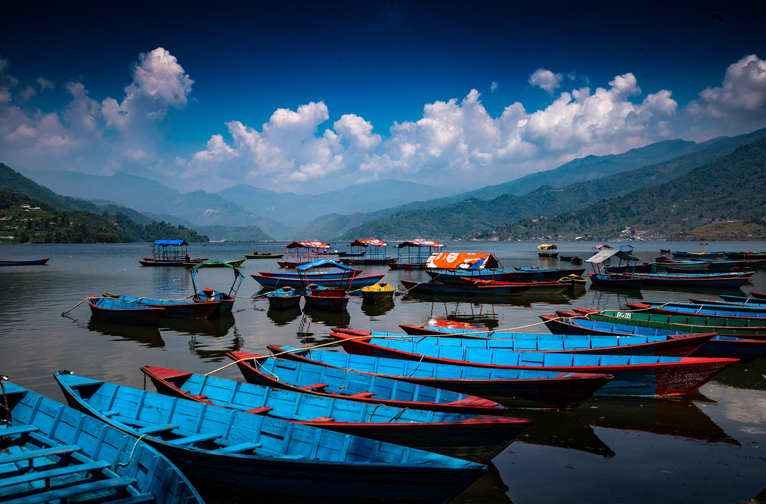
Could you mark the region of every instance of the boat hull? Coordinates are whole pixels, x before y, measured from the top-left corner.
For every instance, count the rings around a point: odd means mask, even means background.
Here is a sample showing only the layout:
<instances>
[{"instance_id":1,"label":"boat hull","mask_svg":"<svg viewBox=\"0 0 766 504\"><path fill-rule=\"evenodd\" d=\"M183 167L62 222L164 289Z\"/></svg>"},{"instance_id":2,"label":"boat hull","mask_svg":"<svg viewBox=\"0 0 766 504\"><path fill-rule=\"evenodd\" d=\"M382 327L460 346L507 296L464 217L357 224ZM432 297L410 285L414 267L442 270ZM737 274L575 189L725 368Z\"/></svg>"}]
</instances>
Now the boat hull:
<instances>
[{"instance_id":1,"label":"boat hull","mask_svg":"<svg viewBox=\"0 0 766 504\"><path fill-rule=\"evenodd\" d=\"M214 313L217 308L214 304L210 304L189 302L180 302L168 301L144 298L138 298L126 296L103 293L103 297L106 297L130 303L136 303L147 306L164 309L163 317L167 317L193 319L207 319Z\"/></svg>"},{"instance_id":2,"label":"boat hull","mask_svg":"<svg viewBox=\"0 0 766 504\"><path fill-rule=\"evenodd\" d=\"M43 258L45 259L25 260L16 261L10 260L0 260L0 266L14 266L37 265L44 265L48 262L50 258Z\"/></svg>"},{"instance_id":3,"label":"boat hull","mask_svg":"<svg viewBox=\"0 0 766 504\"><path fill-rule=\"evenodd\" d=\"M386 275L357 276L349 279L348 275L344 278L317 278L309 277L308 279L299 277L295 278L271 277L260 275L250 274L254 279L264 287L273 288L279 288L288 286L298 289L305 287L309 283L331 288L348 288L353 289L373 285L381 280Z\"/></svg>"},{"instance_id":4,"label":"boat hull","mask_svg":"<svg viewBox=\"0 0 766 504\"><path fill-rule=\"evenodd\" d=\"M155 308L147 306L143 307L131 307L117 308L108 306L122 306L127 304L108 298L92 297L88 297L88 302L93 318L104 321L125 324L147 326L157 326L164 311L162 308ZM115 304L109 303L105 303L105 301L114 301Z\"/></svg>"}]
</instances>

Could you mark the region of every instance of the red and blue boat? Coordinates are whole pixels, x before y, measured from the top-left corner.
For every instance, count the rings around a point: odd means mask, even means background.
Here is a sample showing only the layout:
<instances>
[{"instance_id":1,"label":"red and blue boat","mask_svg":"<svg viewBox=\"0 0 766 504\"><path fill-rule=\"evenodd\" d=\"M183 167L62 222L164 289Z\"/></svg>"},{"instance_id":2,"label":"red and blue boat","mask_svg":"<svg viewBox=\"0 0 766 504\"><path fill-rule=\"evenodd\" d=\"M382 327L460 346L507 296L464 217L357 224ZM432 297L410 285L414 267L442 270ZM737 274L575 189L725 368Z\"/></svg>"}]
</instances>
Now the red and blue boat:
<instances>
[{"instance_id":1,"label":"red and blue boat","mask_svg":"<svg viewBox=\"0 0 766 504\"><path fill-rule=\"evenodd\" d=\"M198 264L191 268L191 278L194 291L194 295L191 300L196 303L203 303L212 304L217 307L209 317L221 318L231 314L238 289L241 285L244 278L238 269L230 264L222 261L206 261ZM227 267L232 269L234 273L234 280L229 290L228 294L211 288L206 288L198 291L196 285L195 278L199 269L210 264L221 267Z\"/></svg>"},{"instance_id":2,"label":"red and blue boat","mask_svg":"<svg viewBox=\"0 0 766 504\"><path fill-rule=\"evenodd\" d=\"M297 272L284 273L278 272L263 272L259 275L251 274L252 278L266 288L292 287L296 289L302 289L311 284L331 288L344 288L348 290L352 288L360 288L377 284L386 274L359 276L360 271L344 264L323 259L296 266ZM307 272L312 269L323 268L336 268L340 270L336 272Z\"/></svg>"},{"instance_id":3,"label":"red and blue boat","mask_svg":"<svg viewBox=\"0 0 766 504\"><path fill-rule=\"evenodd\" d=\"M426 386L374 376L358 372L283 359L279 359L252 353L238 351L227 354L237 365L246 380L250 383L322 396L346 399L368 403L445 412L471 414L502 415L507 408L491 400Z\"/></svg>"},{"instance_id":4,"label":"red and blue boat","mask_svg":"<svg viewBox=\"0 0 766 504\"><path fill-rule=\"evenodd\" d=\"M124 324L148 326L157 326L164 312L163 308L154 307L142 305L135 303L129 303L112 298L95 296L87 296L87 302L91 310L92 315L95 319Z\"/></svg>"},{"instance_id":5,"label":"red and blue boat","mask_svg":"<svg viewBox=\"0 0 766 504\"><path fill-rule=\"evenodd\" d=\"M184 240L156 240L152 247L153 256L150 258L146 257L139 261L142 266L178 266L187 267L191 263L200 263L208 260L208 258L191 258L187 251L189 243Z\"/></svg>"},{"instance_id":6,"label":"red and blue boat","mask_svg":"<svg viewBox=\"0 0 766 504\"><path fill-rule=\"evenodd\" d=\"M595 395L642 396L648 397L669 396L683 397L698 389L721 371L739 361L734 359L655 356L609 355L536 352L521 352L434 344L427 341L405 341L381 338L357 338L337 333L330 334L339 339L345 351L355 354L447 364L465 365L486 368L500 368L539 371L582 372L594 372L615 375L613 379L597 391Z\"/></svg>"},{"instance_id":7,"label":"red and blue boat","mask_svg":"<svg viewBox=\"0 0 766 504\"><path fill-rule=\"evenodd\" d=\"M426 504L447 503L488 470L485 465L411 448L269 417L163 395L75 375L58 373L56 379L71 406L154 447L168 458L194 482L204 486L253 495L266 502L388 503L415 502Z\"/></svg>"},{"instance_id":8,"label":"red and blue boat","mask_svg":"<svg viewBox=\"0 0 766 504\"><path fill-rule=\"evenodd\" d=\"M345 310L350 299L347 288L332 288L314 284L310 284L303 289L302 295L305 300L306 306L316 308L321 310L330 311L341 312Z\"/></svg>"},{"instance_id":9,"label":"red and blue boat","mask_svg":"<svg viewBox=\"0 0 766 504\"><path fill-rule=\"evenodd\" d=\"M452 329L435 327L429 335L413 335L337 328L333 328L333 332L361 337L367 336L408 341L425 341L440 345L448 345L497 350L530 351L561 353L587 353L600 354L690 356L710 340L716 333L673 335L598 335L561 333L555 334L513 333L490 331L470 331L456 332Z\"/></svg>"},{"instance_id":10,"label":"red and blue boat","mask_svg":"<svg viewBox=\"0 0 766 504\"><path fill-rule=\"evenodd\" d=\"M299 307L301 296L296 289L289 287L285 287L270 292L265 295L269 303L269 308L276 310L286 310Z\"/></svg>"},{"instance_id":11,"label":"red and blue boat","mask_svg":"<svg viewBox=\"0 0 766 504\"><path fill-rule=\"evenodd\" d=\"M383 358L299 348L280 345L268 345L269 350L281 358L306 363L360 372L368 375L452 391L470 396L482 397L511 408L554 410L570 410L576 408L613 378L607 374L519 370L495 368L478 368L469 366Z\"/></svg>"},{"instance_id":12,"label":"red and blue boat","mask_svg":"<svg viewBox=\"0 0 766 504\"><path fill-rule=\"evenodd\" d=\"M147 366L140 368L152 381L159 393L167 395L293 422L391 443L482 463L487 463L509 446L523 430L532 424L532 420L506 417L449 413L384 406L341 399L316 396L299 392L278 389L159 367Z\"/></svg>"},{"instance_id":13,"label":"red and blue boat","mask_svg":"<svg viewBox=\"0 0 766 504\"><path fill-rule=\"evenodd\" d=\"M463 284L421 283L405 280L399 280L406 291L413 294L425 294L479 298L520 296L528 292L532 292L552 294L559 294L567 290L570 286L556 282L538 282L540 283L477 281L472 281L473 277L465 277L469 283Z\"/></svg>"},{"instance_id":14,"label":"red and blue boat","mask_svg":"<svg viewBox=\"0 0 766 504\"><path fill-rule=\"evenodd\" d=\"M583 318L575 313L561 311L557 311L556 316L542 315L540 317L551 332L575 335L609 335L622 337L626 336L644 336L648 337L665 336L671 337L686 334L675 331L622 324L614 322L603 322ZM750 362L766 353L766 340L760 340L739 338L730 336L722 336L716 335L689 356L696 357L711 357L734 358L738 359L742 362Z\"/></svg>"},{"instance_id":15,"label":"red and blue boat","mask_svg":"<svg viewBox=\"0 0 766 504\"><path fill-rule=\"evenodd\" d=\"M755 272L749 272L713 273L701 273L697 274L687 273L683 274L673 273L662 274L638 273L624 273L625 276L636 279L640 279L643 285L650 285L674 287L693 287L716 288L738 288L745 284Z\"/></svg>"},{"instance_id":16,"label":"red and blue boat","mask_svg":"<svg viewBox=\"0 0 766 504\"><path fill-rule=\"evenodd\" d=\"M358 239L349 244L352 251L343 255L339 255L339 260L345 264L350 265L383 265L391 263L396 263L397 258L387 257L387 244L381 240L377 239Z\"/></svg>"},{"instance_id":17,"label":"red and blue boat","mask_svg":"<svg viewBox=\"0 0 766 504\"><path fill-rule=\"evenodd\" d=\"M642 303L625 303L629 310L637 310L649 313L673 315L695 316L706 317L713 319L747 320L762 321L766 326L766 310L752 307L748 308L728 307L725 305L701 305L685 303L659 303L646 302Z\"/></svg>"},{"instance_id":18,"label":"red and blue boat","mask_svg":"<svg viewBox=\"0 0 766 504\"><path fill-rule=\"evenodd\" d=\"M324 259L329 259L329 245L319 241L296 241L285 246L286 253L284 261L278 261L278 265L283 268L294 268L302 264Z\"/></svg>"}]
</instances>

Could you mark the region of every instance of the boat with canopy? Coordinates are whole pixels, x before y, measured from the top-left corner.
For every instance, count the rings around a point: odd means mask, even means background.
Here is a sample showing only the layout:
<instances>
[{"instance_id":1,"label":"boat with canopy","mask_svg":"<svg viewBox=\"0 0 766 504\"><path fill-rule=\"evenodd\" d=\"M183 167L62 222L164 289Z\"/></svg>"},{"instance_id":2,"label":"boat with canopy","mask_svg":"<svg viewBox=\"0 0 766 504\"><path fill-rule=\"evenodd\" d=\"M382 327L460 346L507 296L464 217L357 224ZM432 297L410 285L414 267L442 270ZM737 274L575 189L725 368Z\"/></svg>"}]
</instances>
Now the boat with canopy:
<instances>
[{"instance_id":1,"label":"boat with canopy","mask_svg":"<svg viewBox=\"0 0 766 504\"><path fill-rule=\"evenodd\" d=\"M284 247L286 252L284 261L278 261L279 266L283 268L294 268L299 265L323 259L329 261L329 252L330 246L320 241L294 241Z\"/></svg>"},{"instance_id":2,"label":"boat with canopy","mask_svg":"<svg viewBox=\"0 0 766 504\"><path fill-rule=\"evenodd\" d=\"M434 252L444 247L444 245L434 241L426 240L413 240L406 241L397 245L397 260L389 263L389 268L393 270L401 269L408 270L420 270L425 269L427 260ZM406 250L406 254L402 253Z\"/></svg>"}]
</instances>

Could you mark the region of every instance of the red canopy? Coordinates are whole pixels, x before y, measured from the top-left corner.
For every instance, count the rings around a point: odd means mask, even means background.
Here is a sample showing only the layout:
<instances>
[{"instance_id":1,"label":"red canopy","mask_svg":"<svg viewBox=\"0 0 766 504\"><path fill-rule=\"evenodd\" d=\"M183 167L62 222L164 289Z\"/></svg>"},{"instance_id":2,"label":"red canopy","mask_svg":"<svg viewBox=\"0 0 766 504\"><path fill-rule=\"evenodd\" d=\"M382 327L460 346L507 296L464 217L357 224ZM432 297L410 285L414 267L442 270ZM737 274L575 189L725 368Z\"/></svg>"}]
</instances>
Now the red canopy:
<instances>
[{"instance_id":1,"label":"red canopy","mask_svg":"<svg viewBox=\"0 0 766 504\"><path fill-rule=\"evenodd\" d=\"M318 241L297 241L289 244L284 248L290 249L299 248L330 249L329 245L323 243Z\"/></svg>"},{"instance_id":2,"label":"red canopy","mask_svg":"<svg viewBox=\"0 0 766 504\"><path fill-rule=\"evenodd\" d=\"M358 239L348 245L351 247L374 247L387 246L386 243L378 239Z\"/></svg>"},{"instance_id":3,"label":"red canopy","mask_svg":"<svg viewBox=\"0 0 766 504\"><path fill-rule=\"evenodd\" d=\"M410 247L427 247L440 248L445 246L441 244L434 241L426 240L414 240L410 241L406 241L396 246L399 248Z\"/></svg>"}]
</instances>

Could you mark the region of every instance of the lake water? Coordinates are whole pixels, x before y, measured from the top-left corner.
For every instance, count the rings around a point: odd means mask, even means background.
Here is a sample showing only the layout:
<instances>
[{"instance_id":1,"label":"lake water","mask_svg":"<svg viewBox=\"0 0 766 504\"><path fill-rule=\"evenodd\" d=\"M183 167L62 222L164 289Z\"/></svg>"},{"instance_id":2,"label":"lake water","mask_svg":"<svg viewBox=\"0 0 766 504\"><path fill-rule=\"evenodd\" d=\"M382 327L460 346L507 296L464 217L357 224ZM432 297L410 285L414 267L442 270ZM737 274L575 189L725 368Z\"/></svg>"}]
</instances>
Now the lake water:
<instances>
[{"instance_id":1,"label":"lake water","mask_svg":"<svg viewBox=\"0 0 766 504\"><path fill-rule=\"evenodd\" d=\"M440 299L398 298L386 308L370 308L354 296L343 315L318 311L271 313L265 299L248 299L261 288L248 274L279 269L275 260L246 260L241 269L246 277L238 293L232 318L221 321L176 321L148 329L91 321L89 308L83 303L66 318L60 315L90 294L110 293L170 299L187 297L193 293L189 272L182 268L142 268L137 260L152 253L149 244L74 245L1 245L0 259L52 258L47 266L0 267L0 371L14 382L65 403L51 374L64 368L84 376L140 388L145 386L139 366L152 365L205 373L227 364L226 352L237 350L264 352L270 343L306 346L330 341L329 329L334 326L396 332L400 323L422 324L432 315L480 321L503 330L538 323L540 315L571 307L617 309L631 300L684 301L691 297L718 298L715 291L688 292L644 289L640 294L591 289L575 298L567 296L489 304ZM654 503L659 502L728 503L755 498L766 486L766 357L729 368L686 399L591 399L571 413L512 411L511 416L534 418L535 424L492 463L490 471L453 501L457 503ZM570 263L537 259L535 243L448 243L448 251L495 253L505 267L538 265L568 267ZM682 250L766 250L766 243L712 243L704 247L695 243L637 242L634 254L646 261L655 259L661 247ZM191 255L223 260L239 259L252 250L282 252L279 244L211 243L190 245ZM231 269L200 269L197 286L227 291L233 279ZM383 267L365 267L365 273L386 272L385 281L397 287L399 279L428 280L423 271L391 271ZM589 257L593 243L560 243L561 254ZM741 295L750 290L766 291L766 270L759 271L742 290L733 290ZM252 502L252 496L206 494L209 503ZM219 372L216 376L241 380L235 365ZM548 332L544 325L536 325L517 332Z\"/></svg>"}]
</instances>

